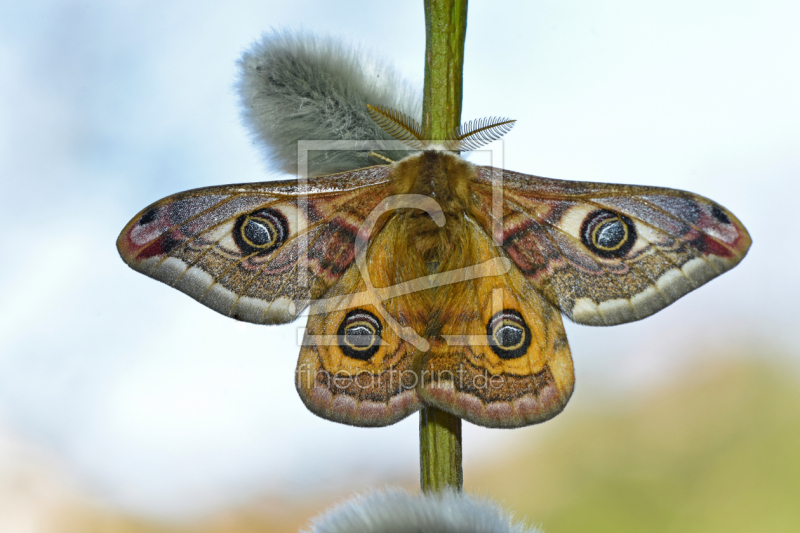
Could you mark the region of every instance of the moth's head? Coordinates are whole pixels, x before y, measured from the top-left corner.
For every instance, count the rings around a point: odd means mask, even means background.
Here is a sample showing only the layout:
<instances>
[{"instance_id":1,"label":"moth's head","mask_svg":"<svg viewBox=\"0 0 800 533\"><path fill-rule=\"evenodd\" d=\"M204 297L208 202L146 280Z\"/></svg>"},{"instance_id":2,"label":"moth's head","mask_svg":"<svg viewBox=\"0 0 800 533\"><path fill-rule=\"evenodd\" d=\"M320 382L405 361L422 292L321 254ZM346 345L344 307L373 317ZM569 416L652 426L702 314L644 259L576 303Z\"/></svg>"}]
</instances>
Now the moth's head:
<instances>
[{"instance_id":1,"label":"moth's head","mask_svg":"<svg viewBox=\"0 0 800 533\"><path fill-rule=\"evenodd\" d=\"M370 117L391 136L415 150L432 150L458 152L465 152L475 150L492 142L499 139L511 129L516 121L501 117L491 117L469 121L456 128L447 135L445 139L437 140L425 139L422 127L419 123L410 117L398 111L381 106L367 105Z\"/></svg>"}]
</instances>

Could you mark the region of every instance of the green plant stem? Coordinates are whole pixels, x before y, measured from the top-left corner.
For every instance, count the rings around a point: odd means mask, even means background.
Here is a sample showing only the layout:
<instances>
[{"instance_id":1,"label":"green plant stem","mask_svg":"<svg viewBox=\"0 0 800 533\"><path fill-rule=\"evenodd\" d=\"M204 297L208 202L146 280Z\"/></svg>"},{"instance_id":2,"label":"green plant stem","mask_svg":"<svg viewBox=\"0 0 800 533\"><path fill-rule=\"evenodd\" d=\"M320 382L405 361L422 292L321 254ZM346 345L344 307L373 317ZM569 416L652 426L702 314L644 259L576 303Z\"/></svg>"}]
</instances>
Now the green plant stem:
<instances>
[{"instance_id":1,"label":"green plant stem","mask_svg":"<svg viewBox=\"0 0 800 533\"><path fill-rule=\"evenodd\" d=\"M426 42L426 54L422 125L427 139L442 140L460 124L462 97L462 77L467 14L467 0L425 0ZM424 407L420 414L420 481L422 490L428 492L448 489L461 490L463 485L461 419L433 407Z\"/></svg>"},{"instance_id":2,"label":"green plant stem","mask_svg":"<svg viewBox=\"0 0 800 533\"><path fill-rule=\"evenodd\" d=\"M426 42L425 72L423 98L423 129L428 139L442 140L460 124L462 99L464 48L467 16L467 0L425 0Z\"/></svg>"},{"instance_id":3,"label":"green plant stem","mask_svg":"<svg viewBox=\"0 0 800 533\"><path fill-rule=\"evenodd\" d=\"M424 407L420 413L420 477L421 489L425 492L439 491L446 489L461 490L463 485L461 431L461 419L446 412L433 407Z\"/></svg>"}]
</instances>

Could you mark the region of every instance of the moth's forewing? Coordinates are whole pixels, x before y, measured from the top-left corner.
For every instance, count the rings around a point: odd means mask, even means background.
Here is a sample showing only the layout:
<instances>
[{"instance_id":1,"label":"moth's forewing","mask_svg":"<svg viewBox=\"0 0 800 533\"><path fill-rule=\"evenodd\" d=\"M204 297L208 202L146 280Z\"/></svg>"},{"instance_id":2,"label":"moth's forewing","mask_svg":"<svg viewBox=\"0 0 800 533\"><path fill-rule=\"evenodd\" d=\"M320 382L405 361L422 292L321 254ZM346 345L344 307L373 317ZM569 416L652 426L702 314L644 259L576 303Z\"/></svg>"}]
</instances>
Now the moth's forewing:
<instances>
[{"instance_id":1,"label":"moth's forewing","mask_svg":"<svg viewBox=\"0 0 800 533\"><path fill-rule=\"evenodd\" d=\"M746 229L732 213L715 202L688 192L662 188L561 181L502 171L504 210L498 237L505 251L526 278L566 315L576 322L591 325L613 325L645 318L736 265L747 254L751 241ZM492 228L491 197L496 180L489 168L479 168L474 186L477 199L475 213L487 231Z\"/></svg>"},{"instance_id":2,"label":"moth's forewing","mask_svg":"<svg viewBox=\"0 0 800 533\"><path fill-rule=\"evenodd\" d=\"M372 209L390 193L387 167L371 168L304 181L287 181L214 187L185 192L165 198L146 208L129 222L117 240L117 247L124 261L136 270L178 289L218 312L240 320L261 324L282 323L294 320L310 301L320 297L337 281L353 260L357 231Z\"/></svg>"}]
</instances>

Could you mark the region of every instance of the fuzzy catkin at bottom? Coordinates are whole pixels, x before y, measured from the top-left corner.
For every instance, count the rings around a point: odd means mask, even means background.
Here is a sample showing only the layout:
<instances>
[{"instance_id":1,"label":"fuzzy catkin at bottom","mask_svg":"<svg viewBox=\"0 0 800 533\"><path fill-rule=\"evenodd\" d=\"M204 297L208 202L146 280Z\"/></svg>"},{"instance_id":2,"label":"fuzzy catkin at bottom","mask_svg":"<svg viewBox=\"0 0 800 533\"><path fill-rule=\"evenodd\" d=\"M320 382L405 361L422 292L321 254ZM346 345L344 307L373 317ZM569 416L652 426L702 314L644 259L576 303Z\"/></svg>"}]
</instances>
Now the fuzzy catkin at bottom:
<instances>
[{"instance_id":1,"label":"fuzzy catkin at bottom","mask_svg":"<svg viewBox=\"0 0 800 533\"><path fill-rule=\"evenodd\" d=\"M345 502L314 519L310 529L303 530L304 533L417 533L421 532L442 533L543 533L537 528L530 528L521 523L513 521L509 513L490 500L474 497L462 492L448 491L423 494L411 494L398 489L388 489L358 496Z\"/></svg>"}]
</instances>

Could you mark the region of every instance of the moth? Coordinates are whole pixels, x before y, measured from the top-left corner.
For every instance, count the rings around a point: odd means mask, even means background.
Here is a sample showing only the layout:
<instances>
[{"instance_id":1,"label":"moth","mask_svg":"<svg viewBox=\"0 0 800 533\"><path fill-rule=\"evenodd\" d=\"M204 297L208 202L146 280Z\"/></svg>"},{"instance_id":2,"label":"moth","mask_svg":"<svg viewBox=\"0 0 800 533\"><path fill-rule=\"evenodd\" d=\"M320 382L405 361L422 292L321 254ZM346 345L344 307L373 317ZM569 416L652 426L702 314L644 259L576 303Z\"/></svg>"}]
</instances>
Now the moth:
<instances>
[{"instance_id":1,"label":"moth","mask_svg":"<svg viewBox=\"0 0 800 533\"><path fill-rule=\"evenodd\" d=\"M305 406L321 417L356 426L388 426L429 404L479 425L511 428L542 422L562 411L574 388L574 372L561 314L580 324L607 326L643 319L739 263L752 243L742 223L722 205L692 193L664 188L562 181L470 164L456 153L494 138L507 122L490 120L453 137L450 145L435 146L422 139L418 124L401 113L373 106L371 114L396 137L404 139L419 151L397 161L298 181L281 181L202 188L169 196L145 208L127 224L116 243L123 260L134 269L178 289L224 315L256 324L288 323L308 308L309 316L296 374L296 387Z\"/></svg>"}]
</instances>

